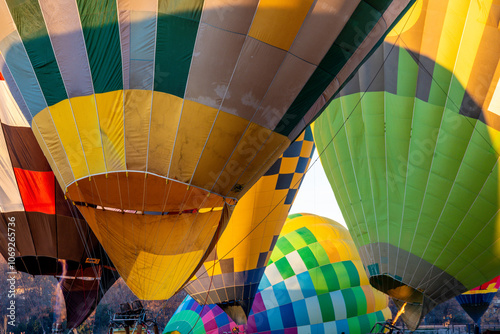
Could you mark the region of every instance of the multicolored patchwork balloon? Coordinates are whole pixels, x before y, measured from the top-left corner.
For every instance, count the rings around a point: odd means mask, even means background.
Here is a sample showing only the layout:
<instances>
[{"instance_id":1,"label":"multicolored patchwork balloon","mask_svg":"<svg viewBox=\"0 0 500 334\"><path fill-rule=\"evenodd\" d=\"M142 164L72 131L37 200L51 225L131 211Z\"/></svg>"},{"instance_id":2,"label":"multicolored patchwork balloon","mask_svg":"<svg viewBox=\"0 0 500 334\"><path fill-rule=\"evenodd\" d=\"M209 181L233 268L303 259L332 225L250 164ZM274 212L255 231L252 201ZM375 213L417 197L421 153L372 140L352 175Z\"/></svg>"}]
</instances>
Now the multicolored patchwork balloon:
<instances>
[{"instance_id":1,"label":"multicolored patchwork balloon","mask_svg":"<svg viewBox=\"0 0 500 334\"><path fill-rule=\"evenodd\" d=\"M498 3L494 1L446 0L423 0L417 2L317 120L314 127L315 142L320 152L324 151L321 161L367 271L372 285L391 296L399 307L407 303L402 318L411 330L415 330L424 316L438 304L463 293L498 275L500 266L499 212L500 90L499 78L500 40Z\"/></svg>"},{"instance_id":2,"label":"multicolored patchwork balloon","mask_svg":"<svg viewBox=\"0 0 500 334\"><path fill-rule=\"evenodd\" d=\"M247 324L238 326L216 305L201 306L188 296L180 306L166 327L164 333L170 333L177 331L182 334L191 333L222 333L231 331L235 327L248 333L330 333L361 334L368 333L376 322L383 321L391 317L387 296L371 287L356 249L347 229L332 220L308 214L296 214L289 217L276 244L255 298Z\"/></svg>"},{"instance_id":3,"label":"multicolored patchwork balloon","mask_svg":"<svg viewBox=\"0 0 500 334\"><path fill-rule=\"evenodd\" d=\"M76 203L127 284L140 299L167 299L182 287L205 260L230 217L231 208L272 165L313 119L414 0L234 0L140 0L30 0L22 1L0 0L0 67L66 195Z\"/></svg>"},{"instance_id":4,"label":"multicolored patchwork balloon","mask_svg":"<svg viewBox=\"0 0 500 334\"><path fill-rule=\"evenodd\" d=\"M218 304L236 322L240 324L246 323L248 315L251 309L254 297L271 254L296 195L315 149L311 130L308 126L305 131L300 135L266 173L243 197L236 206L227 227L212 252L185 289L199 304Z\"/></svg>"},{"instance_id":5,"label":"multicolored patchwork balloon","mask_svg":"<svg viewBox=\"0 0 500 334\"><path fill-rule=\"evenodd\" d=\"M500 276L497 277L483 284L456 297L456 299L458 302L467 313L471 317L475 323L479 324L482 316L485 313L500 287Z\"/></svg>"}]
</instances>

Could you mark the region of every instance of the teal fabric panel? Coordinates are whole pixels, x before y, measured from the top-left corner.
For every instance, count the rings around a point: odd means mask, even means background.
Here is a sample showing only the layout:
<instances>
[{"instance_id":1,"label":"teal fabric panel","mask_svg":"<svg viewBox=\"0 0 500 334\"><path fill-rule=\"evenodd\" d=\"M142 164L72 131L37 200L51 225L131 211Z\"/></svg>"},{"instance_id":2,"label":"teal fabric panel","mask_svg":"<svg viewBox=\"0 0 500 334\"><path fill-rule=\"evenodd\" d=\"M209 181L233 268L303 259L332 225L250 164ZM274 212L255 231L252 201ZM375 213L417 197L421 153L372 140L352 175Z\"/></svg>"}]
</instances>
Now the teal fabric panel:
<instances>
[{"instance_id":1,"label":"teal fabric panel","mask_svg":"<svg viewBox=\"0 0 500 334\"><path fill-rule=\"evenodd\" d=\"M97 0L93 1L77 0L83 32L85 40L95 93L102 93L119 90L123 89L122 63L116 2L111 0Z\"/></svg>"},{"instance_id":2,"label":"teal fabric panel","mask_svg":"<svg viewBox=\"0 0 500 334\"><path fill-rule=\"evenodd\" d=\"M38 1L34 0L28 0L21 3L13 0L9 0L7 3L13 19L20 35L41 89L45 98L46 103L50 106L68 98L52 47Z\"/></svg>"}]
</instances>

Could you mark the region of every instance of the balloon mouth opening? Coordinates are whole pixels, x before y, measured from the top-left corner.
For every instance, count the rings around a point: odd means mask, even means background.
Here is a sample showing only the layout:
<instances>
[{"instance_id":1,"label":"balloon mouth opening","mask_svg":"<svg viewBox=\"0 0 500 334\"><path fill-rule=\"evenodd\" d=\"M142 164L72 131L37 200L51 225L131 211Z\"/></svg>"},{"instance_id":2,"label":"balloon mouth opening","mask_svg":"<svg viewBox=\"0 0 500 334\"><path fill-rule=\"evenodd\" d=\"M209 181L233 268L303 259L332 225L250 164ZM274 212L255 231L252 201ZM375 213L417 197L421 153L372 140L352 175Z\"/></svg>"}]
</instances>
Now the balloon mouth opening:
<instances>
[{"instance_id":1,"label":"balloon mouth opening","mask_svg":"<svg viewBox=\"0 0 500 334\"><path fill-rule=\"evenodd\" d=\"M49 275L54 276L61 275L63 271L62 266L56 257L42 256L26 256L22 257L15 257L15 264L16 270L20 271L25 272L32 275ZM80 265L78 261L72 260L67 260L67 270L73 271L78 269Z\"/></svg>"},{"instance_id":2,"label":"balloon mouth opening","mask_svg":"<svg viewBox=\"0 0 500 334\"><path fill-rule=\"evenodd\" d=\"M422 304L424 300L424 296L422 292L408 285L393 277L386 274L382 274L384 275L379 275L370 277L370 284L377 289L385 293L394 299L397 299L406 302L414 304Z\"/></svg>"},{"instance_id":3,"label":"balloon mouth opening","mask_svg":"<svg viewBox=\"0 0 500 334\"><path fill-rule=\"evenodd\" d=\"M160 216L169 215L207 213L213 211L221 211L225 204L234 205L237 201L233 198L228 198L214 192L178 181L142 172L111 172L105 174L94 175L88 178L82 178L68 186L66 190L66 195L75 205L88 208L129 214L152 215Z\"/></svg>"}]
</instances>

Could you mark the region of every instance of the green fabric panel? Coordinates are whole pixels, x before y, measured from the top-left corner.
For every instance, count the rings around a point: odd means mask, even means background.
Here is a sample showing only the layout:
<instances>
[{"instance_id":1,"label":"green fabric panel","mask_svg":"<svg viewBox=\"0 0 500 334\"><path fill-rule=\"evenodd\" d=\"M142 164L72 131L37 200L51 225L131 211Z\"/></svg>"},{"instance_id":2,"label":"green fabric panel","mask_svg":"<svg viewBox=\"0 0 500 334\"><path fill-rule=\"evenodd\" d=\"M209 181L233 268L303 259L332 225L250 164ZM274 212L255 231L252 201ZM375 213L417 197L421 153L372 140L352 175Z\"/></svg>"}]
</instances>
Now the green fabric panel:
<instances>
[{"instance_id":1,"label":"green fabric panel","mask_svg":"<svg viewBox=\"0 0 500 334\"><path fill-rule=\"evenodd\" d=\"M351 117L344 127L345 146L343 154L348 157L353 156L353 159L346 160L347 165L346 169L348 177L351 181L350 186L352 190L351 204L358 213L358 229L363 242L367 244L374 242L376 237L376 233L369 221L375 217L374 213L373 200L370 195L372 190L369 171L364 164L354 162L356 161L366 161L367 154L366 145L365 128L362 116L361 104L358 103L360 98L359 94L353 94L341 99L341 110L344 120ZM361 195L366 194L366 196Z\"/></svg>"},{"instance_id":2,"label":"green fabric panel","mask_svg":"<svg viewBox=\"0 0 500 334\"><path fill-rule=\"evenodd\" d=\"M268 264L270 264L279 259L280 259L285 256L281 251L279 248L275 247L272 252L271 255L270 259Z\"/></svg>"},{"instance_id":3,"label":"green fabric panel","mask_svg":"<svg viewBox=\"0 0 500 334\"><path fill-rule=\"evenodd\" d=\"M196 38L203 5L203 0L190 0L185 3L178 0L173 2L166 0L160 0L158 17L155 62L154 85L154 90L171 94L183 98L187 82L195 42Z\"/></svg>"},{"instance_id":4,"label":"green fabric panel","mask_svg":"<svg viewBox=\"0 0 500 334\"><path fill-rule=\"evenodd\" d=\"M307 243L299 233L298 231L293 231L287 234L286 235L286 236L291 245L295 250L300 249L304 247L307 247L308 245Z\"/></svg>"},{"instance_id":5,"label":"green fabric panel","mask_svg":"<svg viewBox=\"0 0 500 334\"><path fill-rule=\"evenodd\" d=\"M356 286L351 289L356 297L357 305L357 310L358 314L366 314L367 312L367 303L365 293L363 289L359 286Z\"/></svg>"},{"instance_id":6,"label":"green fabric panel","mask_svg":"<svg viewBox=\"0 0 500 334\"><path fill-rule=\"evenodd\" d=\"M190 332L194 334L205 334L206 332L200 317L199 314L191 310L185 310L173 315L162 333L170 333L176 330L182 333L186 333Z\"/></svg>"},{"instance_id":7,"label":"green fabric panel","mask_svg":"<svg viewBox=\"0 0 500 334\"><path fill-rule=\"evenodd\" d=\"M302 237L302 238L307 245L309 245L315 242L317 242L317 240L313 233L307 228L305 227L303 227L295 231Z\"/></svg>"},{"instance_id":8,"label":"green fabric panel","mask_svg":"<svg viewBox=\"0 0 500 334\"><path fill-rule=\"evenodd\" d=\"M288 219L293 219L298 217L302 217L303 215L299 213L295 213L297 214L292 214L288 216Z\"/></svg>"},{"instance_id":9,"label":"green fabric panel","mask_svg":"<svg viewBox=\"0 0 500 334\"><path fill-rule=\"evenodd\" d=\"M398 71L397 76L397 92L398 96L405 96L414 98L417 87L417 81L419 68L418 64L406 49L402 48L399 48L398 67L405 70Z\"/></svg>"},{"instance_id":10,"label":"green fabric panel","mask_svg":"<svg viewBox=\"0 0 500 334\"><path fill-rule=\"evenodd\" d=\"M296 275L295 274L292 267L291 266L286 257L284 257L274 262L283 279L286 279L294 275Z\"/></svg>"},{"instance_id":11,"label":"green fabric panel","mask_svg":"<svg viewBox=\"0 0 500 334\"><path fill-rule=\"evenodd\" d=\"M326 279L321 269L322 268L314 268L308 271L316 291L317 295L329 293L328 283L327 285Z\"/></svg>"},{"instance_id":12,"label":"green fabric panel","mask_svg":"<svg viewBox=\"0 0 500 334\"><path fill-rule=\"evenodd\" d=\"M446 102L447 96L448 91L452 77L452 73L447 69L437 64L435 64L434 70L432 74L432 82L430 90L428 102L435 105L439 105L444 106ZM461 100L459 101L452 101L458 105L461 105Z\"/></svg>"},{"instance_id":13,"label":"green fabric panel","mask_svg":"<svg viewBox=\"0 0 500 334\"><path fill-rule=\"evenodd\" d=\"M320 307L323 322L325 322L334 321L335 319L334 309L333 305L332 300L329 293L324 294L320 295L317 296Z\"/></svg>"},{"instance_id":14,"label":"green fabric panel","mask_svg":"<svg viewBox=\"0 0 500 334\"><path fill-rule=\"evenodd\" d=\"M102 93L119 90L123 90L122 63L117 11L116 5L116 1L110 0L97 0L93 1L77 0L77 3L90 66L95 93Z\"/></svg>"},{"instance_id":15,"label":"green fabric panel","mask_svg":"<svg viewBox=\"0 0 500 334\"><path fill-rule=\"evenodd\" d=\"M448 99L451 103L446 104L446 108L451 110L457 114L459 114L459 109L461 105L464 98L465 92L465 87L463 87L459 80L454 76L453 76L448 94Z\"/></svg>"},{"instance_id":16,"label":"green fabric panel","mask_svg":"<svg viewBox=\"0 0 500 334\"><path fill-rule=\"evenodd\" d=\"M276 127L275 131L286 136L292 131L299 120L303 118L308 111L356 50L383 14L375 8L381 8L383 12L392 2L392 0L374 0L376 1L368 1L376 7L374 8L365 1L361 1L355 10L339 35L319 65L287 111L283 118Z\"/></svg>"},{"instance_id":17,"label":"green fabric panel","mask_svg":"<svg viewBox=\"0 0 500 334\"><path fill-rule=\"evenodd\" d=\"M347 318L355 317L358 315L357 310L358 310L356 297L352 289L345 289L341 291L344 298L346 308Z\"/></svg>"},{"instance_id":18,"label":"green fabric panel","mask_svg":"<svg viewBox=\"0 0 500 334\"><path fill-rule=\"evenodd\" d=\"M335 264L327 264L329 265L321 266L320 269L325 279L328 288L328 292L331 292L336 291L341 289L341 285L340 282L342 282L343 277L339 276L337 276L337 272L334 268Z\"/></svg>"},{"instance_id":19,"label":"green fabric panel","mask_svg":"<svg viewBox=\"0 0 500 334\"><path fill-rule=\"evenodd\" d=\"M360 333L369 333L372 327L375 323L376 322L373 318L366 314L363 314L356 318L358 318L359 327Z\"/></svg>"},{"instance_id":20,"label":"green fabric panel","mask_svg":"<svg viewBox=\"0 0 500 334\"><path fill-rule=\"evenodd\" d=\"M464 121L454 125L453 130L459 124L465 127L470 122L476 126L469 143L469 147L464 155L462 164L455 180L453 190L448 199L449 204L443 212L440 224L436 226L435 237L431 240L434 245L437 241L446 246L438 259L437 265L446 268L445 263L453 262L459 265L446 271L455 274L462 274L461 279L468 280L467 275L463 275L461 268L473 262L478 263L476 257L480 256L482 252L480 245L491 244L496 241L495 221L491 222L491 218L497 214L498 207L491 202L492 197L498 199L498 183L497 162L496 155L489 153L490 144L486 126L481 122L459 115ZM473 235L477 222L484 222L484 231L478 235L475 243L471 244L463 254L457 259L455 254L461 254L465 246L470 244L469 237ZM496 261L493 255L488 261ZM457 115L450 111L449 115ZM473 127L469 125L469 133ZM456 132L461 134L461 128Z\"/></svg>"},{"instance_id":21,"label":"green fabric panel","mask_svg":"<svg viewBox=\"0 0 500 334\"><path fill-rule=\"evenodd\" d=\"M339 262L332 264L332 267L334 271L334 274L337 278L338 283L339 281L339 285L338 289L344 289L349 288L353 286L350 280L350 276L345 265L345 261L343 262Z\"/></svg>"},{"instance_id":22,"label":"green fabric panel","mask_svg":"<svg viewBox=\"0 0 500 334\"><path fill-rule=\"evenodd\" d=\"M48 106L53 105L68 98L52 47L38 1L34 0L19 1L15 0L8 0L7 3L13 19L16 25L21 38Z\"/></svg>"},{"instance_id":23,"label":"green fabric panel","mask_svg":"<svg viewBox=\"0 0 500 334\"><path fill-rule=\"evenodd\" d=\"M319 266L330 265L330 260L327 253L326 252L321 244L316 242L310 245L309 246L309 247L313 253L317 261Z\"/></svg>"},{"instance_id":24,"label":"green fabric panel","mask_svg":"<svg viewBox=\"0 0 500 334\"><path fill-rule=\"evenodd\" d=\"M407 168L411 129L412 127L414 98L397 96L392 94L385 94L386 108L385 106L386 120L386 145L390 145L390 149L386 148L386 158L388 182L387 193L388 193L387 212L389 222L388 239L392 241L395 238L399 238L403 213L403 208L404 194L406 190L406 178L409 173ZM398 77L398 84L400 82Z\"/></svg>"},{"instance_id":25,"label":"green fabric panel","mask_svg":"<svg viewBox=\"0 0 500 334\"><path fill-rule=\"evenodd\" d=\"M344 180L343 175L337 163L336 145L335 141L331 142L331 134L336 133L338 129L342 126L341 117L337 117L338 113L325 112L323 117L320 118L316 121L314 129L314 136L315 144L319 147L325 148L329 144L331 149L324 151L320 158L321 162L324 167L325 173L340 205L340 208L345 219L352 224L356 221L354 212L351 207L347 207L344 203L348 203L350 202L346 188L343 186ZM338 110L340 103L340 99L335 99L330 104L332 110ZM336 180L342 182L339 186Z\"/></svg>"},{"instance_id":26,"label":"green fabric panel","mask_svg":"<svg viewBox=\"0 0 500 334\"><path fill-rule=\"evenodd\" d=\"M363 198L364 205L367 209L366 214L373 213L373 222L369 218L368 230L371 240L377 240L381 242L387 241L387 232L388 230L386 205L381 205L378 203L387 203L387 191L385 155L385 131L384 94L381 92L364 96L360 103L362 110L362 120L365 127L364 141L368 168L363 175L365 175L361 183L364 183L369 195L367 199Z\"/></svg>"},{"instance_id":27,"label":"green fabric panel","mask_svg":"<svg viewBox=\"0 0 500 334\"><path fill-rule=\"evenodd\" d=\"M313 253L309 247L299 249L298 252L302 260L306 266L308 270L310 270L314 268L317 268L319 265Z\"/></svg>"},{"instance_id":28,"label":"green fabric panel","mask_svg":"<svg viewBox=\"0 0 500 334\"><path fill-rule=\"evenodd\" d=\"M429 219L426 215L422 214L422 210L427 201L433 202L429 197L425 197L425 188L431 183L428 183L433 154L435 150L437 134L436 129L439 129L441 123L443 108L417 99L415 99L413 114L413 125L411 136L409 158L407 168L408 176L405 188L404 199L404 213L401 222L405 222L405 229L413 232L418 225L417 233L403 233L397 236L400 241L392 240L393 244L417 255L421 256L429 237L432 232L431 225L424 222ZM423 236L423 238L419 237L414 236Z\"/></svg>"},{"instance_id":29,"label":"green fabric panel","mask_svg":"<svg viewBox=\"0 0 500 334\"><path fill-rule=\"evenodd\" d=\"M275 247L277 247L281 252L282 256L286 255L294 251L295 249L289 241L288 239L289 235L288 233L288 235L280 237L277 242Z\"/></svg>"},{"instance_id":30,"label":"green fabric panel","mask_svg":"<svg viewBox=\"0 0 500 334\"><path fill-rule=\"evenodd\" d=\"M347 320L349 329L349 333L365 333L361 331L359 320L359 317L355 317L353 318L348 318Z\"/></svg>"},{"instance_id":31,"label":"green fabric panel","mask_svg":"<svg viewBox=\"0 0 500 334\"><path fill-rule=\"evenodd\" d=\"M356 267L352 261L343 261L342 263L346 270L349 277L350 285L353 286L360 286L361 282L360 281L360 275L357 268Z\"/></svg>"}]
</instances>

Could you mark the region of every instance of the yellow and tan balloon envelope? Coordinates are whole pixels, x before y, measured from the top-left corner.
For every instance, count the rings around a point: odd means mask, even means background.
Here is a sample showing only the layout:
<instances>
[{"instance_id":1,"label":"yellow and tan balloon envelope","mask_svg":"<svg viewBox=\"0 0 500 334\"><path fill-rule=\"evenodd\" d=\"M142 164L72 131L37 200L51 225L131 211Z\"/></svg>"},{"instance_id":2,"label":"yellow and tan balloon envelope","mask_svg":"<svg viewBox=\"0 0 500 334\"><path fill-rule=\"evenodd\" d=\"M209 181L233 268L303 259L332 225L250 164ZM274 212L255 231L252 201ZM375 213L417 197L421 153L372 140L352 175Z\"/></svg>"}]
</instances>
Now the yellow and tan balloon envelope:
<instances>
[{"instance_id":1,"label":"yellow and tan balloon envelope","mask_svg":"<svg viewBox=\"0 0 500 334\"><path fill-rule=\"evenodd\" d=\"M217 233L223 230L231 213L231 207L265 172L312 120L413 0L388 0L371 3L358 0L280 1L270 0L207 1L130 0L33 0L19 1L1 0L0 5L0 67L67 197L77 204L127 284L138 297L144 299L165 299L180 289L204 259L214 244Z\"/></svg>"},{"instance_id":2,"label":"yellow and tan balloon envelope","mask_svg":"<svg viewBox=\"0 0 500 334\"><path fill-rule=\"evenodd\" d=\"M390 295L399 307L408 302L402 318L413 331L425 314L438 304L473 288L497 276L500 265L498 182L500 91L500 32L498 28L500 14L498 1L426 0L417 2L338 96L315 123L314 133L319 152L326 150L321 160L370 278L371 284Z\"/></svg>"}]
</instances>

